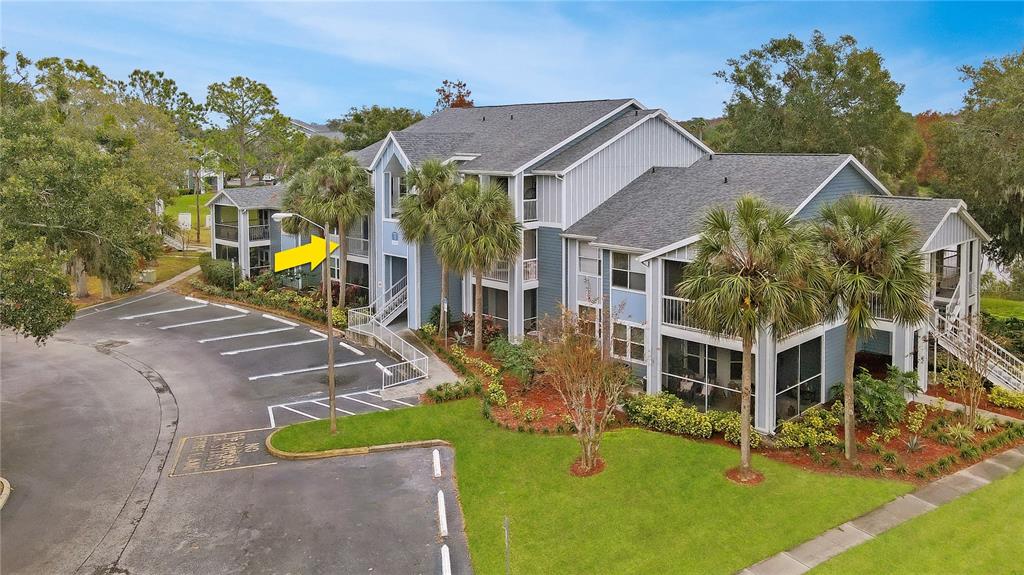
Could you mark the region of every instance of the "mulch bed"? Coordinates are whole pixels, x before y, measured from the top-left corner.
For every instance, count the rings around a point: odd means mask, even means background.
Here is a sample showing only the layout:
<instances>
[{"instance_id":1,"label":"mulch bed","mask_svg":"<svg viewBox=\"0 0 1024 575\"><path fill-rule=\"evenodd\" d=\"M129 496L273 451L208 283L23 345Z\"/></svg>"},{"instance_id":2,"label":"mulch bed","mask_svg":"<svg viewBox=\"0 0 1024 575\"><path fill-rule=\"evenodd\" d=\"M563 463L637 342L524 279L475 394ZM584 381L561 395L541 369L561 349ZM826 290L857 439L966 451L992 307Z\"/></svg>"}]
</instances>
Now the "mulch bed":
<instances>
[{"instance_id":1,"label":"mulch bed","mask_svg":"<svg viewBox=\"0 0 1024 575\"><path fill-rule=\"evenodd\" d=\"M572 465L569 472L574 476L579 477L587 477L596 475L602 472L605 467L605 462L602 458L598 458L593 467L589 470L583 470L581 465L582 461L582 458L577 458Z\"/></svg>"},{"instance_id":2,"label":"mulch bed","mask_svg":"<svg viewBox=\"0 0 1024 575\"><path fill-rule=\"evenodd\" d=\"M981 400L978 405L979 409L1018 419L1024 419L1024 411L998 406L990 403L987 392L982 395ZM939 384L929 386L926 395L938 398L943 398L950 402L962 403L962 401L949 392L943 385Z\"/></svg>"},{"instance_id":3,"label":"mulch bed","mask_svg":"<svg viewBox=\"0 0 1024 575\"><path fill-rule=\"evenodd\" d=\"M740 467L734 467L726 471L725 476L731 481L740 485L750 486L754 486L758 485L764 481L764 475L753 469L751 469L747 477L742 477Z\"/></svg>"}]
</instances>

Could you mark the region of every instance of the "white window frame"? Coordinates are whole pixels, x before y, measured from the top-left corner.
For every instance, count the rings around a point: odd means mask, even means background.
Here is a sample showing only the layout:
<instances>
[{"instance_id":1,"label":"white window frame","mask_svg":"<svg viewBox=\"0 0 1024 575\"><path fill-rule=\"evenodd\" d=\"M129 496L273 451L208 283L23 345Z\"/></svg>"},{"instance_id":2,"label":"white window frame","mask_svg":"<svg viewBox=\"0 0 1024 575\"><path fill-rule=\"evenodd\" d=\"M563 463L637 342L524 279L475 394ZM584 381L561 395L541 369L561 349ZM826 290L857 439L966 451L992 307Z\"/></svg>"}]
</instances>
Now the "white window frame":
<instances>
[{"instance_id":1,"label":"white window frame","mask_svg":"<svg viewBox=\"0 0 1024 575\"><path fill-rule=\"evenodd\" d=\"M630 291L637 293L646 293L647 282L646 271L643 265L638 262L636 256L623 252L610 252L610 266L611 270L610 287L617 289ZM624 272L627 274L627 286L616 285L615 280L615 271ZM616 267L615 259L617 255L627 258L627 268L622 268ZM638 289L632 285L634 275L638 275L643 277L643 289Z\"/></svg>"},{"instance_id":2,"label":"white window frame","mask_svg":"<svg viewBox=\"0 0 1024 575\"><path fill-rule=\"evenodd\" d=\"M646 360L646 331L645 327L639 324L617 321L613 321L611 349L611 353L613 356L623 360L642 363ZM621 343L625 345L625 354L616 353L616 343ZM621 327L626 330L625 339L618 337L616 332ZM641 351L639 358L634 353L633 345L640 345ZM633 339L636 332L640 333L640 341L636 343Z\"/></svg>"},{"instance_id":3,"label":"white window frame","mask_svg":"<svg viewBox=\"0 0 1024 575\"><path fill-rule=\"evenodd\" d=\"M776 383L778 383L778 356L786 352L796 349L797 383L781 389L776 388L775 399L777 404L779 395L800 387L814 379L819 377L819 398L824 400L826 396L825 390L820 388L824 379L823 375L824 367L824 336L820 336L814 337L776 353L776 363L775 367L776 373ZM815 339L820 339L819 350L819 359L818 372L806 378L801 379L801 375L799 369L801 364L802 346L814 340ZM800 400L798 388L797 407L797 414L784 420L779 420L778 414L776 414L776 421L784 421L797 417L803 412L799 410ZM823 401L819 401L817 405L823 404Z\"/></svg>"}]
</instances>

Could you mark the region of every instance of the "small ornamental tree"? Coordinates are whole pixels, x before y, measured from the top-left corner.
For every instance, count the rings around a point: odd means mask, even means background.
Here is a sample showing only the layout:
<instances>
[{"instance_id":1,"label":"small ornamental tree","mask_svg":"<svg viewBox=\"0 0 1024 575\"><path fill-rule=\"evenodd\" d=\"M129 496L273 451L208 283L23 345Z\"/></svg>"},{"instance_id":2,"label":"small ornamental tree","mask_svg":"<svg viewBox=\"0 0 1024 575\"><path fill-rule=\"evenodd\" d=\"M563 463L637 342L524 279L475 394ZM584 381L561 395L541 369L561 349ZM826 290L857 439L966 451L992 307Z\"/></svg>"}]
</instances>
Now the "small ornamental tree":
<instances>
[{"instance_id":1,"label":"small ornamental tree","mask_svg":"<svg viewBox=\"0 0 1024 575\"><path fill-rule=\"evenodd\" d=\"M579 470L583 475L595 471L600 459L599 450L604 431L631 379L629 368L623 364L605 357L594 335L577 316L567 309L562 308L561 316L546 319L542 326L543 346L537 368L543 373L544 381L558 393L576 429L576 437L581 451L578 463Z\"/></svg>"},{"instance_id":2,"label":"small ornamental tree","mask_svg":"<svg viewBox=\"0 0 1024 575\"><path fill-rule=\"evenodd\" d=\"M986 392L986 378L994 364L995 356L992 348L977 341L965 346L965 350L960 359L951 367L941 374L941 380L944 386L964 407L964 424L973 429L977 426L979 405ZM968 322L976 322L978 318L966 318L959 321ZM975 331L980 332L980 325L975 325Z\"/></svg>"}]
</instances>

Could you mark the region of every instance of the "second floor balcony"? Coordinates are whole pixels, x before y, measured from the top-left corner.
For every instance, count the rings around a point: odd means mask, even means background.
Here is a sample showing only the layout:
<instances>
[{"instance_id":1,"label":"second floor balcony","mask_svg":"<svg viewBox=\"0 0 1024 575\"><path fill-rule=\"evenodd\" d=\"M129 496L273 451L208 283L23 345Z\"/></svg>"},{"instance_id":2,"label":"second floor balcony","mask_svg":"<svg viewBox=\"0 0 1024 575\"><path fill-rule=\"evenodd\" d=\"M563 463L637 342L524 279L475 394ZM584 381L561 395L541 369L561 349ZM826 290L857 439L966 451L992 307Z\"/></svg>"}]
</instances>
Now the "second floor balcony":
<instances>
[{"instance_id":1,"label":"second floor balcony","mask_svg":"<svg viewBox=\"0 0 1024 575\"><path fill-rule=\"evenodd\" d=\"M538 280L538 259L530 259L528 260L524 260L523 265L523 269L524 281L534 281Z\"/></svg>"},{"instance_id":2,"label":"second floor balcony","mask_svg":"<svg viewBox=\"0 0 1024 575\"><path fill-rule=\"evenodd\" d=\"M270 225L249 225L249 234L248 238L250 242L255 241L266 241L270 239Z\"/></svg>"},{"instance_id":3,"label":"second floor balcony","mask_svg":"<svg viewBox=\"0 0 1024 575\"><path fill-rule=\"evenodd\" d=\"M489 270L484 272L484 278L500 282L507 283L509 280L510 268L508 262L502 262L497 264Z\"/></svg>"},{"instance_id":4,"label":"second floor balcony","mask_svg":"<svg viewBox=\"0 0 1024 575\"><path fill-rule=\"evenodd\" d=\"M354 237L346 237L346 245L347 253L351 255L360 256L364 257L368 256L370 244L369 239Z\"/></svg>"},{"instance_id":5,"label":"second floor balcony","mask_svg":"<svg viewBox=\"0 0 1024 575\"><path fill-rule=\"evenodd\" d=\"M216 239L235 242L238 242L238 228L236 224L232 223L223 223L219 222L214 225L215 230L214 232Z\"/></svg>"}]
</instances>

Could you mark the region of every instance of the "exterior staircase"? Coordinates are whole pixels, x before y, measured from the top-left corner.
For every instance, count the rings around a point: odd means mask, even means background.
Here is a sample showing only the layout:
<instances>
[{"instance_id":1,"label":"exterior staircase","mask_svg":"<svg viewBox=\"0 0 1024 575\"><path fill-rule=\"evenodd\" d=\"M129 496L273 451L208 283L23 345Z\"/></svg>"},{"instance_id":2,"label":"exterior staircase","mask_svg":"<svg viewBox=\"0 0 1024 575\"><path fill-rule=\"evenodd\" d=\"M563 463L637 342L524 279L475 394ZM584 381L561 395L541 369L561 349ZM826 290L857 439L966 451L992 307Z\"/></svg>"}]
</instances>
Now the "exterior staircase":
<instances>
[{"instance_id":1,"label":"exterior staircase","mask_svg":"<svg viewBox=\"0 0 1024 575\"><path fill-rule=\"evenodd\" d=\"M956 358L967 363L972 354L982 354L988 367L987 377L993 384L1000 385L1018 392L1024 392L1024 362L1019 358L987 336L968 318L960 318L959 287L953 292L950 303L943 314L937 310L932 320L932 328L939 344Z\"/></svg>"},{"instance_id":2,"label":"exterior staircase","mask_svg":"<svg viewBox=\"0 0 1024 575\"><path fill-rule=\"evenodd\" d=\"M387 325L408 309L408 295L406 279L402 278L368 306L348 310L348 327L349 331L371 338L380 347L397 357L400 361L387 366L382 366L381 390L426 378L428 374L428 356L390 329Z\"/></svg>"}]
</instances>

